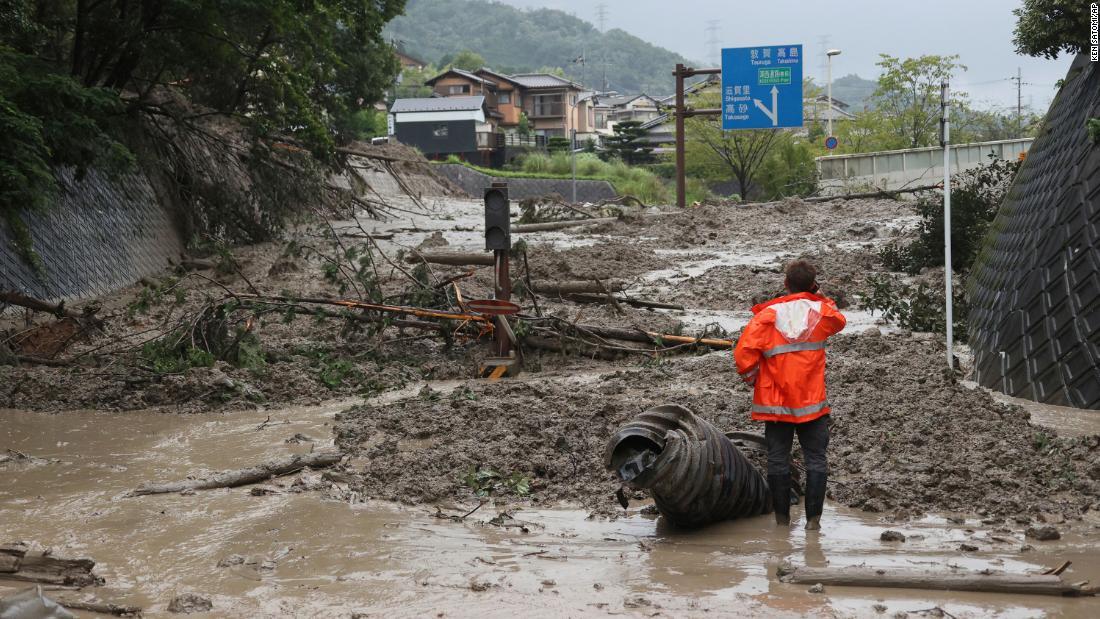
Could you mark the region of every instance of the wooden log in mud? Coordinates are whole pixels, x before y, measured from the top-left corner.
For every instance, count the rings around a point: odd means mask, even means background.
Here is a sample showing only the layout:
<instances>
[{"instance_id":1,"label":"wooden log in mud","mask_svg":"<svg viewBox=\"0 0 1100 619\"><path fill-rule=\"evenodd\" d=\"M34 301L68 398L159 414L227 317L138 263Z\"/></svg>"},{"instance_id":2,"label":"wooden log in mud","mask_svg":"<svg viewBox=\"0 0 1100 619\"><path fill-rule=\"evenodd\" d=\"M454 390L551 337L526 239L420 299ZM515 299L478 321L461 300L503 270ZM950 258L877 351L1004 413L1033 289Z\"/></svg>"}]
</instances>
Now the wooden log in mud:
<instances>
[{"instance_id":1,"label":"wooden log in mud","mask_svg":"<svg viewBox=\"0 0 1100 619\"><path fill-rule=\"evenodd\" d=\"M728 349L733 347L734 341L716 338L699 338L690 336L658 333L639 329L631 329L616 327L608 327L593 325L574 325L577 329L602 338L648 343L677 344L696 344L717 349Z\"/></svg>"},{"instance_id":2,"label":"wooden log in mud","mask_svg":"<svg viewBox=\"0 0 1100 619\"><path fill-rule=\"evenodd\" d=\"M19 543L0 544L0 579L13 580L75 587L94 586L102 584L103 580L91 572L95 565L93 560L85 558L79 559L67 559L52 556L46 552L30 550L25 544Z\"/></svg>"},{"instance_id":3,"label":"wooden log in mud","mask_svg":"<svg viewBox=\"0 0 1100 619\"><path fill-rule=\"evenodd\" d=\"M518 233L546 231L552 231L588 225L608 223L617 221L618 217L606 217L602 218L593 218L522 224L511 225L511 232Z\"/></svg>"},{"instance_id":4,"label":"wooden log in mud","mask_svg":"<svg viewBox=\"0 0 1100 619\"><path fill-rule=\"evenodd\" d=\"M49 313L59 318L71 318L79 320L85 320L91 318L96 322L92 314L78 312L68 308L64 302L53 303L32 297L10 290L0 290L0 304L8 304L20 306L31 310Z\"/></svg>"},{"instance_id":5,"label":"wooden log in mud","mask_svg":"<svg viewBox=\"0 0 1100 619\"><path fill-rule=\"evenodd\" d=\"M132 617L140 616L144 613L142 607L131 605L118 604L96 600L83 600L62 596L50 596L53 600L63 607L70 609L94 613L102 615L109 615L127 617Z\"/></svg>"},{"instance_id":6,"label":"wooden log in mud","mask_svg":"<svg viewBox=\"0 0 1100 619\"><path fill-rule=\"evenodd\" d=\"M789 568L780 567L778 575L781 582L790 583L842 586L915 589L1068 596L1097 594L1097 587L1088 587L1087 583L1069 583L1056 574L1035 574L963 571L951 572L934 572L923 570L888 568L844 567L815 568L807 567Z\"/></svg>"},{"instance_id":7,"label":"wooden log in mud","mask_svg":"<svg viewBox=\"0 0 1100 619\"><path fill-rule=\"evenodd\" d=\"M665 309L682 311L685 309L683 305L677 304L665 303L631 297L615 296L614 301L623 304L645 309ZM608 304L612 302L607 295L582 293L572 294L563 295L564 299L580 303Z\"/></svg>"},{"instance_id":8,"label":"wooden log in mud","mask_svg":"<svg viewBox=\"0 0 1100 619\"><path fill-rule=\"evenodd\" d=\"M535 293L546 295L564 295L584 293L605 295L610 292L620 292L626 289L627 283L622 280L613 279L603 281L597 280L559 281L535 280L531 282L531 287Z\"/></svg>"},{"instance_id":9,"label":"wooden log in mud","mask_svg":"<svg viewBox=\"0 0 1100 619\"><path fill-rule=\"evenodd\" d=\"M201 270L209 270L214 269L217 265L213 260L202 258L188 258L181 261L181 266L186 270L192 271Z\"/></svg>"},{"instance_id":10,"label":"wooden log in mud","mask_svg":"<svg viewBox=\"0 0 1100 619\"><path fill-rule=\"evenodd\" d=\"M494 262L494 254L486 252L421 252L417 251L405 256L405 262L412 264L417 264L425 262L432 264L438 264L456 266L492 266Z\"/></svg>"},{"instance_id":11,"label":"wooden log in mud","mask_svg":"<svg viewBox=\"0 0 1100 619\"><path fill-rule=\"evenodd\" d=\"M343 457L344 453L328 451L305 454L298 454L276 458L262 464L246 468L221 472L202 479L188 479L180 481L160 484L145 484L125 495L130 497L157 494L176 493L188 490L198 490L235 487L262 482L275 477L291 474L306 468L322 468L336 464Z\"/></svg>"},{"instance_id":12,"label":"wooden log in mud","mask_svg":"<svg viewBox=\"0 0 1100 619\"><path fill-rule=\"evenodd\" d=\"M935 190L942 188L942 184L931 184L891 190L883 190L826 196L814 196L801 199L805 202L825 202L835 200L865 199L882 198L891 199L896 197L901 194Z\"/></svg>"}]
</instances>

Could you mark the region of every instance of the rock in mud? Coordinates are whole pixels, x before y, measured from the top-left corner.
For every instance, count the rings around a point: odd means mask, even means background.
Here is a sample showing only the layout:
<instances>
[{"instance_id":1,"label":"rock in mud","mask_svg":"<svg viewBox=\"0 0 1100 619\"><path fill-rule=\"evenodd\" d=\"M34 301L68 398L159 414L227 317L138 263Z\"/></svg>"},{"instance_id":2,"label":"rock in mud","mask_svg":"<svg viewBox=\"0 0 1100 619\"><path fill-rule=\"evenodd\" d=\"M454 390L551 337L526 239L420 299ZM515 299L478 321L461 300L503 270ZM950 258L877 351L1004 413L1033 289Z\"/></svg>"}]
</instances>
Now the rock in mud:
<instances>
[{"instance_id":1,"label":"rock in mud","mask_svg":"<svg viewBox=\"0 0 1100 619\"><path fill-rule=\"evenodd\" d=\"M818 583L811 586L808 590L808 592L814 594L819 594L824 593L825 589L822 583Z\"/></svg>"},{"instance_id":2,"label":"rock in mud","mask_svg":"<svg viewBox=\"0 0 1100 619\"><path fill-rule=\"evenodd\" d=\"M212 610L213 606L212 602L208 598L192 593L187 593L176 596L170 603L167 608L169 612L181 614L186 614L208 612Z\"/></svg>"},{"instance_id":3,"label":"rock in mud","mask_svg":"<svg viewBox=\"0 0 1100 619\"><path fill-rule=\"evenodd\" d=\"M1059 531L1054 526L1048 525L1044 525L1040 526L1032 526L1027 528L1025 532L1025 536L1040 541L1048 541L1060 539L1061 535Z\"/></svg>"},{"instance_id":4,"label":"rock in mud","mask_svg":"<svg viewBox=\"0 0 1100 619\"><path fill-rule=\"evenodd\" d=\"M964 552L975 552L979 550L979 547L971 544L963 543L959 547L959 551Z\"/></svg>"},{"instance_id":5,"label":"rock in mud","mask_svg":"<svg viewBox=\"0 0 1100 619\"><path fill-rule=\"evenodd\" d=\"M903 533L897 531L891 530L887 530L882 532L879 540L886 542L905 542L907 538Z\"/></svg>"}]
</instances>

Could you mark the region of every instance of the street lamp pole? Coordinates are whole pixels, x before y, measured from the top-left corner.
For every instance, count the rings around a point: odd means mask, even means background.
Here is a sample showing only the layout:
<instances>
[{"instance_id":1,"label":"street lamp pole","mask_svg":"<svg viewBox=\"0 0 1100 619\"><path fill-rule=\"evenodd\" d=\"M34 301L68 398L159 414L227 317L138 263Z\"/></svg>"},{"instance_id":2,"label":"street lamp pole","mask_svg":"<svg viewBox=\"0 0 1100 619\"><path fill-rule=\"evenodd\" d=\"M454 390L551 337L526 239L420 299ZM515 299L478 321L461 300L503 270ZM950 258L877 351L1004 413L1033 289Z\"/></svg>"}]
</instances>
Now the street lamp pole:
<instances>
[{"instance_id":1,"label":"street lamp pole","mask_svg":"<svg viewBox=\"0 0 1100 619\"><path fill-rule=\"evenodd\" d=\"M827 137L833 137L833 131L832 84L832 71L831 69L833 56L839 55L842 51L838 49L831 49L826 52L827 58Z\"/></svg>"}]
</instances>

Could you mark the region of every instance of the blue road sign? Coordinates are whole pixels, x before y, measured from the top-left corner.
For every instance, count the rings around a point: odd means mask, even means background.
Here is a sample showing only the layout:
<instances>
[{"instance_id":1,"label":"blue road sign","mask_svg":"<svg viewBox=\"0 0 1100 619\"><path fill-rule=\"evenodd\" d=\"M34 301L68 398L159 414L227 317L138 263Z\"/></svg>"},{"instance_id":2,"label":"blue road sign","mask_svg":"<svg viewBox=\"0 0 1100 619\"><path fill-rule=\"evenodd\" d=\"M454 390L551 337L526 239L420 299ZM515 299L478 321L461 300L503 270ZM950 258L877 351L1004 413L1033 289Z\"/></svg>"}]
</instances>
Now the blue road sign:
<instances>
[{"instance_id":1,"label":"blue road sign","mask_svg":"<svg viewBox=\"0 0 1100 619\"><path fill-rule=\"evenodd\" d=\"M722 50L722 126L724 130L779 128L784 127L801 127L803 123L802 45L783 45L742 48L727 48Z\"/></svg>"},{"instance_id":2,"label":"blue road sign","mask_svg":"<svg viewBox=\"0 0 1100 619\"><path fill-rule=\"evenodd\" d=\"M826 148L830 150L836 149L839 145L838 138L834 137L835 136L831 136L826 138L825 143Z\"/></svg>"}]
</instances>

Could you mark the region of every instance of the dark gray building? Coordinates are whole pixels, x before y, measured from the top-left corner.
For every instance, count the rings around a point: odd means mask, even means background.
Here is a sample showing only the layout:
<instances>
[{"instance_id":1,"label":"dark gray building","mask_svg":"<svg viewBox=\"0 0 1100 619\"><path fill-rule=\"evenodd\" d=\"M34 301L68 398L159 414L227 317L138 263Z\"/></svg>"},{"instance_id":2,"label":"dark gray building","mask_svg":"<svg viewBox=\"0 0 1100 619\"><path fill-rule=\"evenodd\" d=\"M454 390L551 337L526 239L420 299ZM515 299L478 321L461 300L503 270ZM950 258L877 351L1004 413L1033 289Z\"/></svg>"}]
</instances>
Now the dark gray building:
<instances>
[{"instance_id":1,"label":"dark gray building","mask_svg":"<svg viewBox=\"0 0 1100 619\"><path fill-rule=\"evenodd\" d=\"M488 165L496 143L491 126L487 119L485 96L469 96L399 99L394 102L390 110L391 133L402 143L416 147L429 159L444 159L450 155L457 155L468 161Z\"/></svg>"}]
</instances>

